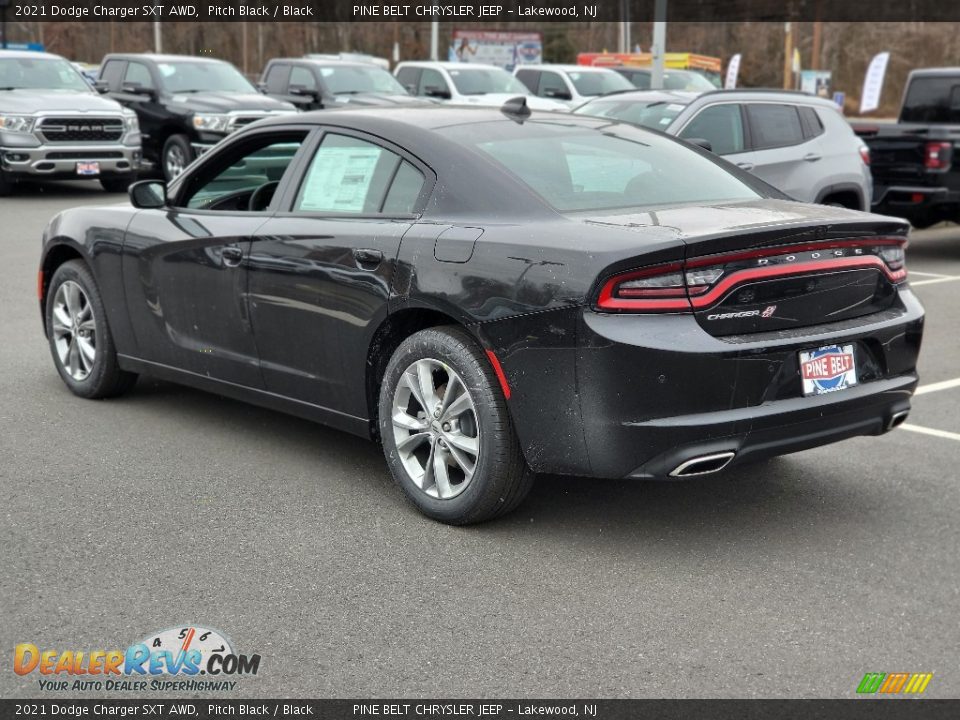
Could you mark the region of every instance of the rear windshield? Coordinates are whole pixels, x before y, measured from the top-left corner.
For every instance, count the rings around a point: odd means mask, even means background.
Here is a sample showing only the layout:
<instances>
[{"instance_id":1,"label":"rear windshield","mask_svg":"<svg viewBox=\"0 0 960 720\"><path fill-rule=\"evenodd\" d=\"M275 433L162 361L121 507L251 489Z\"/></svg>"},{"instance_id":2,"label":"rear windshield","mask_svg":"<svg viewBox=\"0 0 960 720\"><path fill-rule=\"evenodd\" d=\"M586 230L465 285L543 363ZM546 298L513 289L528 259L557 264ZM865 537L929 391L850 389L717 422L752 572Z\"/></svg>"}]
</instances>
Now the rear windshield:
<instances>
[{"instance_id":1,"label":"rear windshield","mask_svg":"<svg viewBox=\"0 0 960 720\"><path fill-rule=\"evenodd\" d=\"M960 124L960 77L954 75L939 77L918 77L910 82L901 112L900 122Z\"/></svg>"},{"instance_id":2,"label":"rear windshield","mask_svg":"<svg viewBox=\"0 0 960 720\"><path fill-rule=\"evenodd\" d=\"M508 170L560 212L569 212L672 205L686 203L707 203L756 199L762 195L714 161L669 138L625 125L587 127L550 120L539 121L468 124L445 128L438 131L464 145L472 146Z\"/></svg>"}]
</instances>

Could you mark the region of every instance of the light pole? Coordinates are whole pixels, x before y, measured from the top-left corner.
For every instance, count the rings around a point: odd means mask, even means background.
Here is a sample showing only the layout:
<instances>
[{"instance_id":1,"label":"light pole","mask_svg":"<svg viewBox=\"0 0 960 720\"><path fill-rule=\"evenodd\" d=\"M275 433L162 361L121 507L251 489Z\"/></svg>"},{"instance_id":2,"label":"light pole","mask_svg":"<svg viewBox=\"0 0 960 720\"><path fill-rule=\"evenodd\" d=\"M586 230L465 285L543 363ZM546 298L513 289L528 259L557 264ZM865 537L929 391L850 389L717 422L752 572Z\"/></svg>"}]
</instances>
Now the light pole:
<instances>
[{"instance_id":1,"label":"light pole","mask_svg":"<svg viewBox=\"0 0 960 720\"><path fill-rule=\"evenodd\" d=\"M652 57L651 89L663 89L667 19L667 0L655 0L654 13L654 20Z\"/></svg>"},{"instance_id":2,"label":"light pole","mask_svg":"<svg viewBox=\"0 0 960 720\"><path fill-rule=\"evenodd\" d=\"M153 24L154 52L158 54L162 53L162 43L161 26L159 20L155 20Z\"/></svg>"},{"instance_id":3,"label":"light pole","mask_svg":"<svg viewBox=\"0 0 960 720\"><path fill-rule=\"evenodd\" d=\"M2 32L2 48L6 49L8 44L7 33L6 13L10 0L0 0L0 32Z\"/></svg>"}]
</instances>

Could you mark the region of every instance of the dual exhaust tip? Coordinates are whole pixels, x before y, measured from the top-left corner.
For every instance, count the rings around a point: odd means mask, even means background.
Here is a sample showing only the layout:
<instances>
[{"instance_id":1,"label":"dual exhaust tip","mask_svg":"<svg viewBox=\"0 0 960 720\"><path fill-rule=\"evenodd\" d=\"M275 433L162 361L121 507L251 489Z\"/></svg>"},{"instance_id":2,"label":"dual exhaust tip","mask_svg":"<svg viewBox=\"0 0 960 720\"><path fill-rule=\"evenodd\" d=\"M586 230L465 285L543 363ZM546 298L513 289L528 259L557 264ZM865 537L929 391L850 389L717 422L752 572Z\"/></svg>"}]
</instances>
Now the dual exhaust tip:
<instances>
[{"instance_id":1,"label":"dual exhaust tip","mask_svg":"<svg viewBox=\"0 0 960 720\"><path fill-rule=\"evenodd\" d=\"M721 471L731 462L735 455L733 451L722 452L695 457L682 463L669 473L669 477L690 477L710 474Z\"/></svg>"},{"instance_id":2,"label":"dual exhaust tip","mask_svg":"<svg viewBox=\"0 0 960 720\"><path fill-rule=\"evenodd\" d=\"M723 470L733 459L736 453L732 451L727 451L694 457L680 464L669 473L669 477L690 477L711 474ZM909 410L893 413L887 423L885 430L889 431L900 425L908 418Z\"/></svg>"}]
</instances>

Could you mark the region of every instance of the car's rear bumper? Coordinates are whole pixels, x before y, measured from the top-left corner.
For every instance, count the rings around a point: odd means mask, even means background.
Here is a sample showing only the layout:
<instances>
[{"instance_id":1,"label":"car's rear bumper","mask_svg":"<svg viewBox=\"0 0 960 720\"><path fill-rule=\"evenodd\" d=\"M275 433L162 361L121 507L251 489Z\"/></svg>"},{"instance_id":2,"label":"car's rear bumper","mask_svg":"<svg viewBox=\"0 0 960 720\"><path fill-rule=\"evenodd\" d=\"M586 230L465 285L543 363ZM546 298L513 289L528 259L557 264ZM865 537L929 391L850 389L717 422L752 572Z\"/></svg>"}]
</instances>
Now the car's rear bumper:
<instances>
[{"instance_id":1,"label":"car's rear bumper","mask_svg":"<svg viewBox=\"0 0 960 720\"><path fill-rule=\"evenodd\" d=\"M698 456L734 452L731 465L821 445L857 435L879 434L889 429L892 420L910 409L910 398L917 382L916 363L922 335L923 309L909 290L903 288L894 308L865 317L803 329L719 338L709 335L688 315L608 315L585 310L580 335L577 375L590 475L610 477L668 477L678 466ZM804 398L799 373L799 352L836 344L853 344L857 362L858 384L845 390Z\"/></svg>"},{"instance_id":2,"label":"car's rear bumper","mask_svg":"<svg viewBox=\"0 0 960 720\"><path fill-rule=\"evenodd\" d=\"M871 208L872 212L908 219L923 219L930 222L940 219L957 219L960 202L960 192L947 187L939 186L900 184L889 185L885 184L875 184Z\"/></svg>"}]
</instances>

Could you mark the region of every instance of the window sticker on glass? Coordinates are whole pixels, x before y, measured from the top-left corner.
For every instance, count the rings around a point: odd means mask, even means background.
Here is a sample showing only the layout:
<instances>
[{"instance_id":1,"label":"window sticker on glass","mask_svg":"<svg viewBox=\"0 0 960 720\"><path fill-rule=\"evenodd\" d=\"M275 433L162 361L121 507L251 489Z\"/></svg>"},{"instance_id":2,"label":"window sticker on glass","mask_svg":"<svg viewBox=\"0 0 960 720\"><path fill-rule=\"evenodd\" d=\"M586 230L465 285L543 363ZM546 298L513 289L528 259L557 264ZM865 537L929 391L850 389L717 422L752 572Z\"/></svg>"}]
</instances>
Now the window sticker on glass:
<instances>
[{"instance_id":1,"label":"window sticker on glass","mask_svg":"<svg viewBox=\"0 0 960 720\"><path fill-rule=\"evenodd\" d=\"M160 72L164 77L168 77L172 75L176 72L176 68L169 64L164 63L160 63L158 66Z\"/></svg>"},{"instance_id":2,"label":"window sticker on glass","mask_svg":"<svg viewBox=\"0 0 960 720\"><path fill-rule=\"evenodd\" d=\"M305 184L300 209L307 211L362 213L374 171L383 149L372 147L320 147L315 157Z\"/></svg>"},{"instance_id":3,"label":"window sticker on glass","mask_svg":"<svg viewBox=\"0 0 960 720\"><path fill-rule=\"evenodd\" d=\"M684 109L685 105L681 104L672 103L667 106L666 110L674 112L679 112Z\"/></svg>"}]
</instances>

